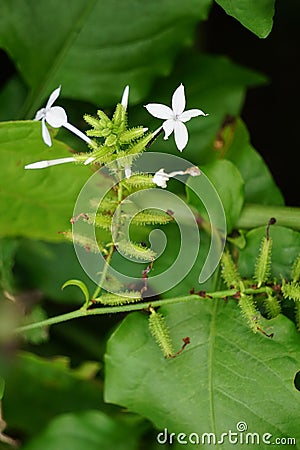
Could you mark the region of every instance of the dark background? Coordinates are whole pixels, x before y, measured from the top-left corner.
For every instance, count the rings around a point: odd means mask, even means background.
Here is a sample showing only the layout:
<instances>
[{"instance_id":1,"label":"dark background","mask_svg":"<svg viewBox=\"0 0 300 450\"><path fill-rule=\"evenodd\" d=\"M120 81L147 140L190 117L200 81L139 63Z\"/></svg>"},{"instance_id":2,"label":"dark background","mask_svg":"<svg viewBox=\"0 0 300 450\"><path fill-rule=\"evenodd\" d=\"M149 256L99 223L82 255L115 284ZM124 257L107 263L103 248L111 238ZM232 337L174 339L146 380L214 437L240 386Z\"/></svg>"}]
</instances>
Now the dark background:
<instances>
[{"instance_id":1,"label":"dark background","mask_svg":"<svg viewBox=\"0 0 300 450\"><path fill-rule=\"evenodd\" d=\"M260 153L267 163L289 206L299 206L299 163L300 119L299 115L300 93L300 65L299 61L300 31L299 21L300 15L300 0L277 0L273 30L266 39L260 39L246 29L238 22L227 14L215 3L206 26L206 50L210 53L225 54L236 62L265 74L269 79L269 84L259 88L249 89L242 115L249 129L252 144Z\"/></svg>"},{"instance_id":2,"label":"dark background","mask_svg":"<svg viewBox=\"0 0 300 450\"><path fill-rule=\"evenodd\" d=\"M287 205L294 206L299 206L299 183L300 173L298 173L300 122L298 108L300 101L300 71L299 56L300 28L299 24L300 10L300 0L277 0L274 26L270 35L265 39L260 39L246 29L237 21L226 14L218 5L214 3L208 20L205 25L205 50L210 53L223 54L228 56L236 62L261 72L268 76L269 84L259 88L249 89L242 115L249 129L252 143L266 161L276 181L283 193ZM15 69L6 54L0 50L0 87L14 73Z\"/></svg>"}]
</instances>

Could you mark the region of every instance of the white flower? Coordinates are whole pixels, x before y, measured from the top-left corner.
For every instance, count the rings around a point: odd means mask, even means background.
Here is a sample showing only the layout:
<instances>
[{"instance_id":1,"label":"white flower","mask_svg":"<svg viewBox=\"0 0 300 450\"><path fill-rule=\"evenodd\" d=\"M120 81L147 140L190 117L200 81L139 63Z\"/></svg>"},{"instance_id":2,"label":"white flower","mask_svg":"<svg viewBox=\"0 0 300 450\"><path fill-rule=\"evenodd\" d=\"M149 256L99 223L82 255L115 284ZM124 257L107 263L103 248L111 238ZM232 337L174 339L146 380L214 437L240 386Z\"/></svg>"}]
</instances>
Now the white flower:
<instances>
[{"instance_id":1,"label":"white flower","mask_svg":"<svg viewBox=\"0 0 300 450\"><path fill-rule=\"evenodd\" d=\"M127 110L128 103L129 91L129 86L127 85L124 90L123 93L121 101L121 103L125 110Z\"/></svg>"},{"instance_id":2,"label":"white flower","mask_svg":"<svg viewBox=\"0 0 300 450\"><path fill-rule=\"evenodd\" d=\"M89 138L83 133L75 127L68 123L67 115L65 111L62 107L56 106L52 106L58 97L60 93L61 87L57 87L51 94L47 102L46 107L41 109L37 112L34 120L42 120L42 136L44 141L48 146L52 146L51 137L46 125L46 121L52 128L58 128L62 126L68 129L89 144L91 142Z\"/></svg>"},{"instance_id":3,"label":"white flower","mask_svg":"<svg viewBox=\"0 0 300 450\"><path fill-rule=\"evenodd\" d=\"M208 116L202 110L194 109L184 111L186 103L183 83L175 91L172 97L172 109L164 104L151 103L144 106L150 114L157 118L166 120L162 124L165 134L164 138L166 141L173 131L174 131L176 145L180 152L184 149L188 142L188 132L184 123L195 117L202 115L203 116Z\"/></svg>"},{"instance_id":4,"label":"white flower","mask_svg":"<svg viewBox=\"0 0 300 450\"><path fill-rule=\"evenodd\" d=\"M77 160L73 157L68 157L64 158L60 158L58 159L41 161L26 165L25 168L26 169L35 169L46 168L55 165L72 162L74 162Z\"/></svg>"},{"instance_id":5,"label":"white flower","mask_svg":"<svg viewBox=\"0 0 300 450\"><path fill-rule=\"evenodd\" d=\"M198 167L197 166L193 166L183 171L174 171L170 173L165 173L163 168L156 172L152 179L152 180L156 185L160 187L165 188L167 187L167 182L170 178L175 176L178 175L185 175L196 176L200 175L200 171Z\"/></svg>"}]
</instances>

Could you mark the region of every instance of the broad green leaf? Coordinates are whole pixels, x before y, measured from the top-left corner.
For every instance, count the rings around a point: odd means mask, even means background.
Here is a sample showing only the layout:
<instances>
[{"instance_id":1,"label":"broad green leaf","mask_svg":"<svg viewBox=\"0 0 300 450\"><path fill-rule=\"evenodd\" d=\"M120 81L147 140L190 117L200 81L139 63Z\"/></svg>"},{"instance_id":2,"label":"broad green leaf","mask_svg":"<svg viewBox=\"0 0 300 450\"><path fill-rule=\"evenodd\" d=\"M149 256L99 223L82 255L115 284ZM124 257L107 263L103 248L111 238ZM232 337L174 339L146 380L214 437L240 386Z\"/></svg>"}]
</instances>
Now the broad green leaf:
<instances>
[{"instance_id":1,"label":"broad green leaf","mask_svg":"<svg viewBox=\"0 0 300 450\"><path fill-rule=\"evenodd\" d=\"M247 88L265 83L266 79L263 75L235 64L226 57L201 54L193 52L186 52L180 56L171 77L157 81L148 99L149 102L156 102L171 105L171 98L174 91L182 81L184 85L186 96L186 109L199 108L210 115L206 117L201 116L193 119L186 123L189 133L189 141L187 146L184 150L184 157L197 165L210 161L215 157L216 152L212 145L218 131L227 115L236 116L241 112ZM161 120L153 118L140 105L132 109L129 106L129 122L138 125L143 124L154 130L161 124ZM162 135L158 137L155 143L151 146L151 150L162 151L178 155L178 151L172 134L167 141L163 141Z\"/></svg>"},{"instance_id":2,"label":"broad green leaf","mask_svg":"<svg viewBox=\"0 0 300 450\"><path fill-rule=\"evenodd\" d=\"M198 433L201 437L202 433L215 433L218 440L222 432L237 431L237 423L243 421L248 425L248 432L257 433L261 436L265 433L271 433L273 441L276 437L288 436L299 438L300 403L299 395L294 386L294 378L299 369L300 349L300 337L291 321L283 316L264 322L265 329L274 333L273 340L260 334L253 334L248 328L235 301L231 300L227 302L199 298L199 302L193 301L159 309L165 315L175 349L181 348L183 337L190 336L191 343L185 349L181 355L173 359L165 359L150 334L146 316L136 313L129 315L112 335L108 343L106 359L105 401L118 404L151 420L158 429L176 433ZM229 450L232 446L226 439L222 449ZM266 449L270 447L260 441L259 448ZM200 447L206 449L212 448L207 443ZM194 444L184 446L190 449L195 448Z\"/></svg>"},{"instance_id":3,"label":"broad green leaf","mask_svg":"<svg viewBox=\"0 0 300 450\"><path fill-rule=\"evenodd\" d=\"M41 169L31 170L25 170L24 165L37 161L66 157L70 155L65 144L54 140L52 148L47 147L42 140L40 122L25 121L23 122L8 122L0 124L0 203L2 214L0 226L0 236L21 236L52 241L62 240L62 237L57 233L70 228L70 221L77 196L91 173L87 167L68 164Z\"/></svg>"},{"instance_id":4,"label":"broad green leaf","mask_svg":"<svg viewBox=\"0 0 300 450\"><path fill-rule=\"evenodd\" d=\"M29 435L35 435L55 416L62 413L82 411L89 409L98 409L103 406L101 388L101 384L95 380L84 379L74 371L69 368L67 358L47 359L25 352L18 354L6 378L6 388L3 400L3 410L5 410L5 419L11 427Z\"/></svg>"},{"instance_id":5,"label":"broad green leaf","mask_svg":"<svg viewBox=\"0 0 300 450\"><path fill-rule=\"evenodd\" d=\"M79 413L67 414L56 417L40 435L23 447L24 450L56 450L60 449L85 450L134 450L138 450L139 430L140 427L135 426L131 426L119 420L111 418L100 411L92 410Z\"/></svg>"},{"instance_id":6,"label":"broad green leaf","mask_svg":"<svg viewBox=\"0 0 300 450\"><path fill-rule=\"evenodd\" d=\"M201 167L201 169L208 178L216 190L222 202L226 217L228 233L229 233L240 215L244 199L244 183L239 171L230 161L224 160L218 160ZM189 203L196 207L202 217L207 217L207 213L201 202L194 194L188 186L187 191L188 199ZM197 185L201 185L201 176L189 179L189 186L194 189Z\"/></svg>"},{"instance_id":7,"label":"broad green leaf","mask_svg":"<svg viewBox=\"0 0 300 450\"><path fill-rule=\"evenodd\" d=\"M259 37L263 38L267 37L271 30L273 25L273 21L275 0L239 0L235 2L231 0L215 0L226 12L229 15L235 18L243 25Z\"/></svg>"},{"instance_id":8,"label":"broad green leaf","mask_svg":"<svg viewBox=\"0 0 300 450\"><path fill-rule=\"evenodd\" d=\"M118 100L125 85L130 84L132 91L132 102L142 99L156 76L165 76L170 73L175 56L181 48L192 45L197 22L207 18L211 0L186 0L183 4L182 0L154 0L150 2L122 1L73 0L71 9L69 4L56 0L41 2L31 0L21 3L17 0L6 0L1 2L0 11L0 46L7 51L31 90L23 110L29 119L53 89L62 84L64 96L107 106Z\"/></svg>"},{"instance_id":9,"label":"broad green leaf","mask_svg":"<svg viewBox=\"0 0 300 450\"><path fill-rule=\"evenodd\" d=\"M235 123L227 126L222 133L223 143L223 148L219 151L221 156L233 162L239 170L245 182L245 201L249 203L255 203L273 205L283 205L284 201L283 197L279 189L275 183L271 174L267 166L260 155L251 145L248 131L242 121L239 120Z\"/></svg>"},{"instance_id":10,"label":"broad green leaf","mask_svg":"<svg viewBox=\"0 0 300 450\"><path fill-rule=\"evenodd\" d=\"M300 233L285 227L277 226L276 224L270 227L270 235L273 241L272 250L272 276L276 278L279 282L281 275L289 279L290 277L292 265L300 252ZM239 251L239 257L238 261L240 274L245 277L251 277L254 272L254 268L255 260L259 253L260 245L262 237L266 235L266 227L261 227L251 230L245 234L246 245L243 249Z\"/></svg>"}]
</instances>

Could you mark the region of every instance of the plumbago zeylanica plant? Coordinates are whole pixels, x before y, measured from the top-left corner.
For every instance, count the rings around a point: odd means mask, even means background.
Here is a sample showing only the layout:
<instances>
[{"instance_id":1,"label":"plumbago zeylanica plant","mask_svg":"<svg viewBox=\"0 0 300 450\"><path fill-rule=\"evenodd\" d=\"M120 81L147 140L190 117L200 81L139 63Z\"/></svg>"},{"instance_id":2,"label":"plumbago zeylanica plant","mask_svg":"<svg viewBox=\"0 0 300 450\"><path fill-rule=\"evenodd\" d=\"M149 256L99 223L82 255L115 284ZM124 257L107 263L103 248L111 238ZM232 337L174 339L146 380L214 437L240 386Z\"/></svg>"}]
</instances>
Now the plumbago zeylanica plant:
<instances>
[{"instance_id":1,"label":"plumbago zeylanica plant","mask_svg":"<svg viewBox=\"0 0 300 450\"><path fill-rule=\"evenodd\" d=\"M0 93L0 142L0 199L2 215L0 223L0 450L20 446L25 450L112 450L156 450L160 448L216 448L226 450L243 447L267 449L270 445L299 447L300 397L299 393L300 347L299 322L300 246L300 209L287 206L264 161L251 145L246 127L239 117L247 88L264 83L266 78L221 56L204 54L201 22L206 21L214 2L261 39L271 31L275 0L184 0L119 1L81 0L64 1L4 0L0 1L0 47L17 68ZM130 85L132 106L128 106L129 90L126 86L120 103L112 110L126 82ZM185 109L185 89L190 107L200 106L204 109ZM174 88L171 106L149 103L149 99L168 104ZM104 107L95 114L98 104ZM44 108L40 109L51 92Z\"/></svg>"},{"instance_id":2,"label":"plumbago zeylanica plant","mask_svg":"<svg viewBox=\"0 0 300 450\"><path fill-rule=\"evenodd\" d=\"M52 146L52 139L47 126L67 128L87 143L89 150L69 157L30 163L24 169L46 169L51 166L70 163L90 166L95 169L78 196L71 221L74 230L61 231L67 240L72 240L80 263L97 287L92 293L81 279L66 280L62 288L74 285L81 289L84 301L79 310L21 326L15 332L29 336L32 331L80 317L131 312L109 340L106 357L106 401L123 405L152 420L158 428L165 428L157 437L159 444L176 442L193 445L214 442L218 438L216 429L203 429L195 435L196 419L188 415L186 407L181 412L176 405L176 384L185 391L184 403L189 404L194 394L204 395L206 388L199 387L196 378L202 374L212 356L212 341L218 342L215 352L225 352L228 345L237 345L236 361L231 364L241 370L247 358L246 341L240 346L239 333L243 333L257 346L257 359L251 360L263 377L275 377L282 364L269 364L267 351L265 358L263 347L270 349L283 343L285 320L281 314L282 306L294 309L295 324L300 330L300 255L295 258L287 277L286 272L274 278L273 265L278 264L273 251L284 235L292 232L277 225L276 217L270 217L263 227L249 232L247 239L253 240L250 248L254 263L250 267L248 254L243 253L246 238L244 232L226 234L226 195L224 208L214 184L218 186L220 173L218 165L206 168L204 173L184 159L170 155L148 151L163 132L165 141L173 132L178 151L183 151L188 141L188 132L185 123L194 117L208 115L198 109L185 110L185 92L182 83L175 91L172 98L172 108L161 104L147 104L145 109L155 117L164 120L163 124L153 132L142 126L130 128L127 116L129 86L125 88L122 98L111 118L102 110L97 110L97 117L85 114L84 119L91 128L85 134L69 123L64 108L53 105L60 93L60 86L51 94L46 106L37 112L35 119L42 121L42 136L46 145ZM180 247L176 261L162 263L163 270L156 273L157 261L164 256L165 245L157 226L170 227L175 224L180 230ZM224 335L215 334L213 324L206 344L206 331L200 332L207 315L212 315L212 310L219 311L213 321L229 320L228 327ZM167 190L171 178L183 183L190 203L189 208L181 197ZM195 281L185 296L172 295L192 270ZM264 443L268 445L270 436L289 433L274 423L265 428ZM240 432L240 441L250 421L251 416L237 416L236 432ZM220 389L224 370L231 370L224 362L216 367L220 381L212 389ZM194 354L198 347L207 345L207 358L195 361ZM253 408L258 399L254 393L249 393L248 399ZM213 285L215 289L194 289L199 280L200 286ZM281 392L274 392L273 402L280 403ZM219 138L225 141L230 128L225 128ZM217 402L221 408L223 392L222 388ZM231 233L233 228L227 213L227 225ZM168 419L166 411L175 407L175 411ZM207 410L200 410L198 419L206 416ZM199 229L204 231L200 246ZM275 256L283 249L279 245L275 251ZM129 259L128 274L123 270ZM259 405L261 411L267 410L267 406ZM141 389L136 386L137 379L142 385ZM283 352L281 358L291 357ZM291 380L289 390L295 389ZM258 433L257 428L251 427L253 432ZM162 400L155 400L158 393ZM238 383L245 387L241 378ZM141 316L137 311L145 311Z\"/></svg>"}]
</instances>

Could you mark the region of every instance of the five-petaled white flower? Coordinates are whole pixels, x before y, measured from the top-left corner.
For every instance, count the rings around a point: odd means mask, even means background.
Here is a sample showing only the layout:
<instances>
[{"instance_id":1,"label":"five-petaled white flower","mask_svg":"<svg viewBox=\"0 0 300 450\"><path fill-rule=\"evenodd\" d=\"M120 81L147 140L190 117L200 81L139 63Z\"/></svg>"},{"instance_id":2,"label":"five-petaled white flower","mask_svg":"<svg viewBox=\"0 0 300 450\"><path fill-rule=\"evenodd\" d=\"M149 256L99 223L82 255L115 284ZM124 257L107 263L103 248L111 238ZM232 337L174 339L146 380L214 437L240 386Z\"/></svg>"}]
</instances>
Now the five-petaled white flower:
<instances>
[{"instance_id":1,"label":"five-petaled white flower","mask_svg":"<svg viewBox=\"0 0 300 450\"><path fill-rule=\"evenodd\" d=\"M152 179L152 180L156 185L160 187L165 188L167 187L167 182L170 178L175 176L178 175L184 175L197 176L201 173L198 167L197 166L193 166L189 168L188 168L184 171L174 171L170 173L165 173L164 168L161 169L155 173Z\"/></svg>"},{"instance_id":2,"label":"five-petaled white flower","mask_svg":"<svg viewBox=\"0 0 300 450\"><path fill-rule=\"evenodd\" d=\"M58 128L62 126L68 129L86 142L90 144L90 139L83 133L75 127L68 122L67 114L63 108L59 106L52 106L60 94L61 87L60 86L52 92L47 102L46 107L41 109L37 112L34 120L42 120L42 136L44 141L48 146L52 146L51 137L46 125L46 121L52 128Z\"/></svg>"},{"instance_id":3,"label":"five-petaled white flower","mask_svg":"<svg viewBox=\"0 0 300 450\"><path fill-rule=\"evenodd\" d=\"M164 139L167 139L174 130L175 142L178 149L180 152L185 148L188 142L188 132L184 123L195 117L202 115L203 116L208 116L202 110L194 109L184 111L186 103L183 83L175 91L172 97L172 109L164 104L151 103L144 106L150 114L157 118L166 120L162 124L165 134Z\"/></svg>"}]
</instances>

